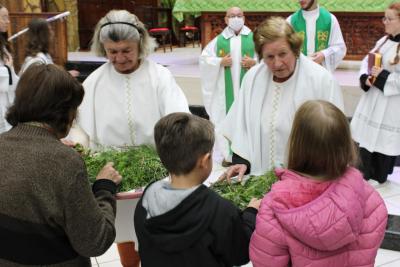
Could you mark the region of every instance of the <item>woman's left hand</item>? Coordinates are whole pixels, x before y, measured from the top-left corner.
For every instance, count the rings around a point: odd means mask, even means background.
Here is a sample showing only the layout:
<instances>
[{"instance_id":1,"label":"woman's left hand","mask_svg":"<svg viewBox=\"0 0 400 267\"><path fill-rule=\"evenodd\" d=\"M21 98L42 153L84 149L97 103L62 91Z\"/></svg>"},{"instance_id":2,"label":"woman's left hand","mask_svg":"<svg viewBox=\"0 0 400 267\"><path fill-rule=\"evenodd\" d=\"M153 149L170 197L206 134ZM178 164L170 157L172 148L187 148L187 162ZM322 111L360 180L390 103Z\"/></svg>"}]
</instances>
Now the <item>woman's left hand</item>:
<instances>
[{"instance_id":1,"label":"woman's left hand","mask_svg":"<svg viewBox=\"0 0 400 267\"><path fill-rule=\"evenodd\" d=\"M371 70L371 76L376 77L378 77L381 72L382 72L383 68L379 67L373 66Z\"/></svg>"}]
</instances>

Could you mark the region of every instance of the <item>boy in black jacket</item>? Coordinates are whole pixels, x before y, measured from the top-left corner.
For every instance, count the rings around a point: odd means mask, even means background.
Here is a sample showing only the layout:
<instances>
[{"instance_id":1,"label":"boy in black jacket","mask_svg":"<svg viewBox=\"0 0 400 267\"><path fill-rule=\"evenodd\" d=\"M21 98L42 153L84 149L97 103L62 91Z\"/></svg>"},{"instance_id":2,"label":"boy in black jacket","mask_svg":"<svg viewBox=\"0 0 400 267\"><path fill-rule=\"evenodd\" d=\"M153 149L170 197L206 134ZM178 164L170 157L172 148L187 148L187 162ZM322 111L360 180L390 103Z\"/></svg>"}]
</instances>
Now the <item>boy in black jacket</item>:
<instances>
[{"instance_id":1,"label":"boy in black jacket","mask_svg":"<svg viewBox=\"0 0 400 267\"><path fill-rule=\"evenodd\" d=\"M142 197L137 206L134 218L135 228L139 243L139 252L143 267L187 267L228 267L245 264L249 261L248 250L250 237L255 227L255 220L260 201L255 199L250 202L248 207L242 212L230 202L224 199L202 184L212 171L212 150L214 143L214 128L211 122L187 113L173 113L159 120L154 129L156 148L162 162L170 174L170 179L158 181L149 185L144 192Z\"/></svg>"}]
</instances>

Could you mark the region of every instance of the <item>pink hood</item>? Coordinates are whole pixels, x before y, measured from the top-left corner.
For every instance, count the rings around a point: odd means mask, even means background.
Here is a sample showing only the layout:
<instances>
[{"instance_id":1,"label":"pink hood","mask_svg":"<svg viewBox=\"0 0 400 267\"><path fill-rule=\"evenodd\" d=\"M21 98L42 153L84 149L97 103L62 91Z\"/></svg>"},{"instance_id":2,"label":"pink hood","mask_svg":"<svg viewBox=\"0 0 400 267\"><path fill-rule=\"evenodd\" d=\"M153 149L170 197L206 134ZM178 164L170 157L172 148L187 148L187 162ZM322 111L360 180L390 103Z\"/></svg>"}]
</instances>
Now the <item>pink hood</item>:
<instances>
[{"instance_id":1,"label":"pink hood","mask_svg":"<svg viewBox=\"0 0 400 267\"><path fill-rule=\"evenodd\" d=\"M335 250L357 240L359 234L365 207L365 198L364 181L355 169L351 169L341 178L335 183L329 182L322 182L303 177L291 171L282 169L275 171L281 181L275 184L271 196L273 201L271 206L281 226L295 237L302 240L302 242L315 249L327 251Z\"/></svg>"},{"instance_id":2,"label":"pink hood","mask_svg":"<svg viewBox=\"0 0 400 267\"><path fill-rule=\"evenodd\" d=\"M286 266L290 263L294 266L373 266L377 251L383 239L387 220L387 211L383 201L378 192L364 180L360 172L353 168L349 168L343 176L333 181L319 181L307 178L288 170L278 169L276 173L280 180L273 185L271 191L263 199L257 216L256 229L252 236L250 244L250 258L255 267L262 266Z\"/></svg>"}]
</instances>

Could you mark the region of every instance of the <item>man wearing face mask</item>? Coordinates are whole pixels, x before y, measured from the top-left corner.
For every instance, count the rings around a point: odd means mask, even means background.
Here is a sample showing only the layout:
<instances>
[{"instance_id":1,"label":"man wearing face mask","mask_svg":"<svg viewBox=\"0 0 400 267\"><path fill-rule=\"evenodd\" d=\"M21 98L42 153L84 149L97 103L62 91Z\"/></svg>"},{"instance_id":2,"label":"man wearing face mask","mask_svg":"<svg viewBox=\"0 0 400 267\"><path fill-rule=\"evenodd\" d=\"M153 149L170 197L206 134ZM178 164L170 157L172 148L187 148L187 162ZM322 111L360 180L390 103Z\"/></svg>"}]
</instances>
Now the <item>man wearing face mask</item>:
<instances>
[{"instance_id":1,"label":"man wearing face mask","mask_svg":"<svg viewBox=\"0 0 400 267\"><path fill-rule=\"evenodd\" d=\"M287 18L287 21L291 24L295 31L301 34L304 40L302 48L302 53L310 58L315 62L322 65L327 69L332 72L335 70L346 54L346 46L344 42L340 26L336 17L325 9L319 6L317 0L299 0L300 7L302 8Z\"/></svg>"},{"instance_id":2,"label":"man wearing face mask","mask_svg":"<svg viewBox=\"0 0 400 267\"><path fill-rule=\"evenodd\" d=\"M226 11L225 22L228 26L204 48L200 57L200 66L203 100L205 108L212 122L217 125L224 119L239 91L242 79L247 70L257 63L257 56L254 49L253 34L249 28L244 25L245 19L243 12L239 7L232 7ZM221 134L216 133L216 142L217 150L220 151L225 159L229 159L229 147L227 142Z\"/></svg>"}]
</instances>

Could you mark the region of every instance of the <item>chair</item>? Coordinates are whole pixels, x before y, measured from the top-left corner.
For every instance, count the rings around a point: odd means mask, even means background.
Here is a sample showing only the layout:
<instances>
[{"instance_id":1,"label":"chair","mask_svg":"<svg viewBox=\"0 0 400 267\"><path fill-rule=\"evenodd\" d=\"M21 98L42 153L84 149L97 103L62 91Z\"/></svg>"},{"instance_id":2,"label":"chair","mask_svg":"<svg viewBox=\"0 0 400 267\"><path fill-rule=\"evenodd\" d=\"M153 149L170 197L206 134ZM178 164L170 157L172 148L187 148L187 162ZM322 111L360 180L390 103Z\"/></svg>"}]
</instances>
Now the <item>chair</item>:
<instances>
[{"instance_id":1,"label":"chair","mask_svg":"<svg viewBox=\"0 0 400 267\"><path fill-rule=\"evenodd\" d=\"M186 37L188 37L190 39L192 39L193 47L195 47L195 42L197 41L199 47L200 45L200 36L198 27L194 26L185 26L181 28L180 29L180 34L183 35L183 45L186 46ZM189 37L188 36L190 32L191 37ZM197 35L197 39L196 37Z\"/></svg>"},{"instance_id":2,"label":"chair","mask_svg":"<svg viewBox=\"0 0 400 267\"><path fill-rule=\"evenodd\" d=\"M166 47L166 40L168 36L169 38L170 50L172 53L172 35L170 29L166 28L151 28L153 29L149 29L149 34L152 36L157 37L155 38L160 37L161 40L164 53L166 52L165 45Z\"/></svg>"},{"instance_id":3,"label":"chair","mask_svg":"<svg viewBox=\"0 0 400 267\"><path fill-rule=\"evenodd\" d=\"M156 7L145 5L140 5L135 7L136 14L139 18L146 26L150 35L158 39L163 48L164 53L166 51L165 47L169 41L170 47L171 52L172 50L172 16L172 12L171 8Z\"/></svg>"}]
</instances>

